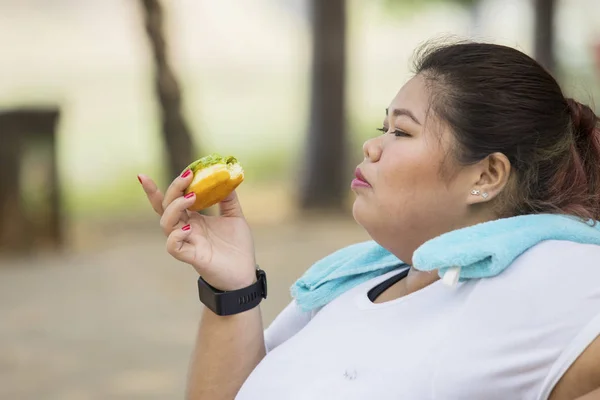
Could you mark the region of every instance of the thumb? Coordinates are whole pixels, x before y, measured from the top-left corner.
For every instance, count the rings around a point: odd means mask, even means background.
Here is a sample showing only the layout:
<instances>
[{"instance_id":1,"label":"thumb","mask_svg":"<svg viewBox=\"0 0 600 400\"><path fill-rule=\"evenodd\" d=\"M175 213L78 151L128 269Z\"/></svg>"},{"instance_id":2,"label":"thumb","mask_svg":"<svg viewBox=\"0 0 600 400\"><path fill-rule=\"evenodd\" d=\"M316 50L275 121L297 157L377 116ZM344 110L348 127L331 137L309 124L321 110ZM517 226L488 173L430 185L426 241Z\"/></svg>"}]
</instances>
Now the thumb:
<instances>
[{"instance_id":1,"label":"thumb","mask_svg":"<svg viewBox=\"0 0 600 400\"><path fill-rule=\"evenodd\" d=\"M240 204L238 198L237 193L234 191L219 203L220 215L224 217L244 217L243 212Z\"/></svg>"}]
</instances>

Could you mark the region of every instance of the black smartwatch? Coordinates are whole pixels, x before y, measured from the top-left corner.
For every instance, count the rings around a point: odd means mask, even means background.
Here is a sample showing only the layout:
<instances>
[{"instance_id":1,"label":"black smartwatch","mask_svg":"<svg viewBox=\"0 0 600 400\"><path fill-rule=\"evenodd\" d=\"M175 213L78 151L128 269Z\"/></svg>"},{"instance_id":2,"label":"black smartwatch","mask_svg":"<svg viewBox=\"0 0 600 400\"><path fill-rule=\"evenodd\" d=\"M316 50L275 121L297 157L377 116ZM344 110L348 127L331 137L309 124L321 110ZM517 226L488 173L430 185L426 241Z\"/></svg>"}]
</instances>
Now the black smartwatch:
<instances>
[{"instance_id":1,"label":"black smartwatch","mask_svg":"<svg viewBox=\"0 0 600 400\"><path fill-rule=\"evenodd\" d=\"M253 284L247 287L233 291L224 291L214 288L201 277L199 277L198 282L199 299L203 304L217 315L224 316L237 314L251 309L257 306L262 300L267 298L267 284L266 273L257 266L256 275L257 281Z\"/></svg>"}]
</instances>

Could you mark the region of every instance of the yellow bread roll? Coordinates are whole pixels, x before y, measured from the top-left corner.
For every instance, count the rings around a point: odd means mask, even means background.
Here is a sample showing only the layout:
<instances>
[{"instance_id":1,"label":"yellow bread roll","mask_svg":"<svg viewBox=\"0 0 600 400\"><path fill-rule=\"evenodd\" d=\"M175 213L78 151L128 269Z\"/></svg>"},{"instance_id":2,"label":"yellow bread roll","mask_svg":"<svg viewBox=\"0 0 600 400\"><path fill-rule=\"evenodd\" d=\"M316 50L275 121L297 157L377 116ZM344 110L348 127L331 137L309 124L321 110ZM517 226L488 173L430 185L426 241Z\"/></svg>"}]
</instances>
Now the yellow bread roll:
<instances>
[{"instance_id":1,"label":"yellow bread roll","mask_svg":"<svg viewBox=\"0 0 600 400\"><path fill-rule=\"evenodd\" d=\"M226 198L244 179L244 172L242 167L233 156L223 157L217 154L211 154L193 162L185 169L190 169L193 174L193 179L190 185L186 189L184 193L194 192L196 196L196 202L188 209L192 211L199 211L218 203Z\"/></svg>"}]
</instances>

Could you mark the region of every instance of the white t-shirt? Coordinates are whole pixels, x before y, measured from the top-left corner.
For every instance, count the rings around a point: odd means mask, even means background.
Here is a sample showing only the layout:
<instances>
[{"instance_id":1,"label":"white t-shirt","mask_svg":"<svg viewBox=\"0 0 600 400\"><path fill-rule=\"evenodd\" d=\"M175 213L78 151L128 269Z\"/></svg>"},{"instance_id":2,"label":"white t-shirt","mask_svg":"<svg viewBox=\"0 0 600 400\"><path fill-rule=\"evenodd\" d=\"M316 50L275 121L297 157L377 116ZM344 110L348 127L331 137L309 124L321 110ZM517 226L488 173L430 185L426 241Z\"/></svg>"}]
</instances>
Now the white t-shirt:
<instances>
[{"instance_id":1,"label":"white t-shirt","mask_svg":"<svg viewBox=\"0 0 600 400\"><path fill-rule=\"evenodd\" d=\"M304 313L292 302L264 332L268 354L250 375L238 394L237 400L352 399L442 399L446 400L473 399L499 400L514 399L546 399L553 387L575 359L600 332L600 246L579 244L563 241L546 241L528 250L498 277L468 281L452 288L438 281L416 292L392 301L376 304L367 299L367 291L400 271L394 271L353 288L316 312Z\"/></svg>"}]
</instances>

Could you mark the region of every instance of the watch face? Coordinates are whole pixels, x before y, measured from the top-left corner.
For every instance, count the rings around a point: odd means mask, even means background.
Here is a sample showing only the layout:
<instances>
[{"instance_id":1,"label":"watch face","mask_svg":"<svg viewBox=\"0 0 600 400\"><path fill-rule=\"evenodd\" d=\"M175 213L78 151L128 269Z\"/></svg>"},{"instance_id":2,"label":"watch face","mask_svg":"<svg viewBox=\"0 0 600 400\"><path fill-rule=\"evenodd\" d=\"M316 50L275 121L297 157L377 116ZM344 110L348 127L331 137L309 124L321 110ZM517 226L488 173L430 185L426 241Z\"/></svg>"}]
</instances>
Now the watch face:
<instances>
[{"instance_id":1,"label":"watch face","mask_svg":"<svg viewBox=\"0 0 600 400\"><path fill-rule=\"evenodd\" d=\"M212 288L200 277L198 280L198 284L199 298L204 305L215 313L219 315L222 311L220 305L218 301L218 294L214 292Z\"/></svg>"},{"instance_id":2,"label":"watch face","mask_svg":"<svg viewBox=\"0 0 600 400\"><path fill-rule=\"evenodd\" d=\"M261 292L262 297L266 299L267 297L267 281L266 274L263 270L259 269L258 271L257 269L257 281L261 283L262 289L262 294Z\"/></svg>"}]
</instances>

